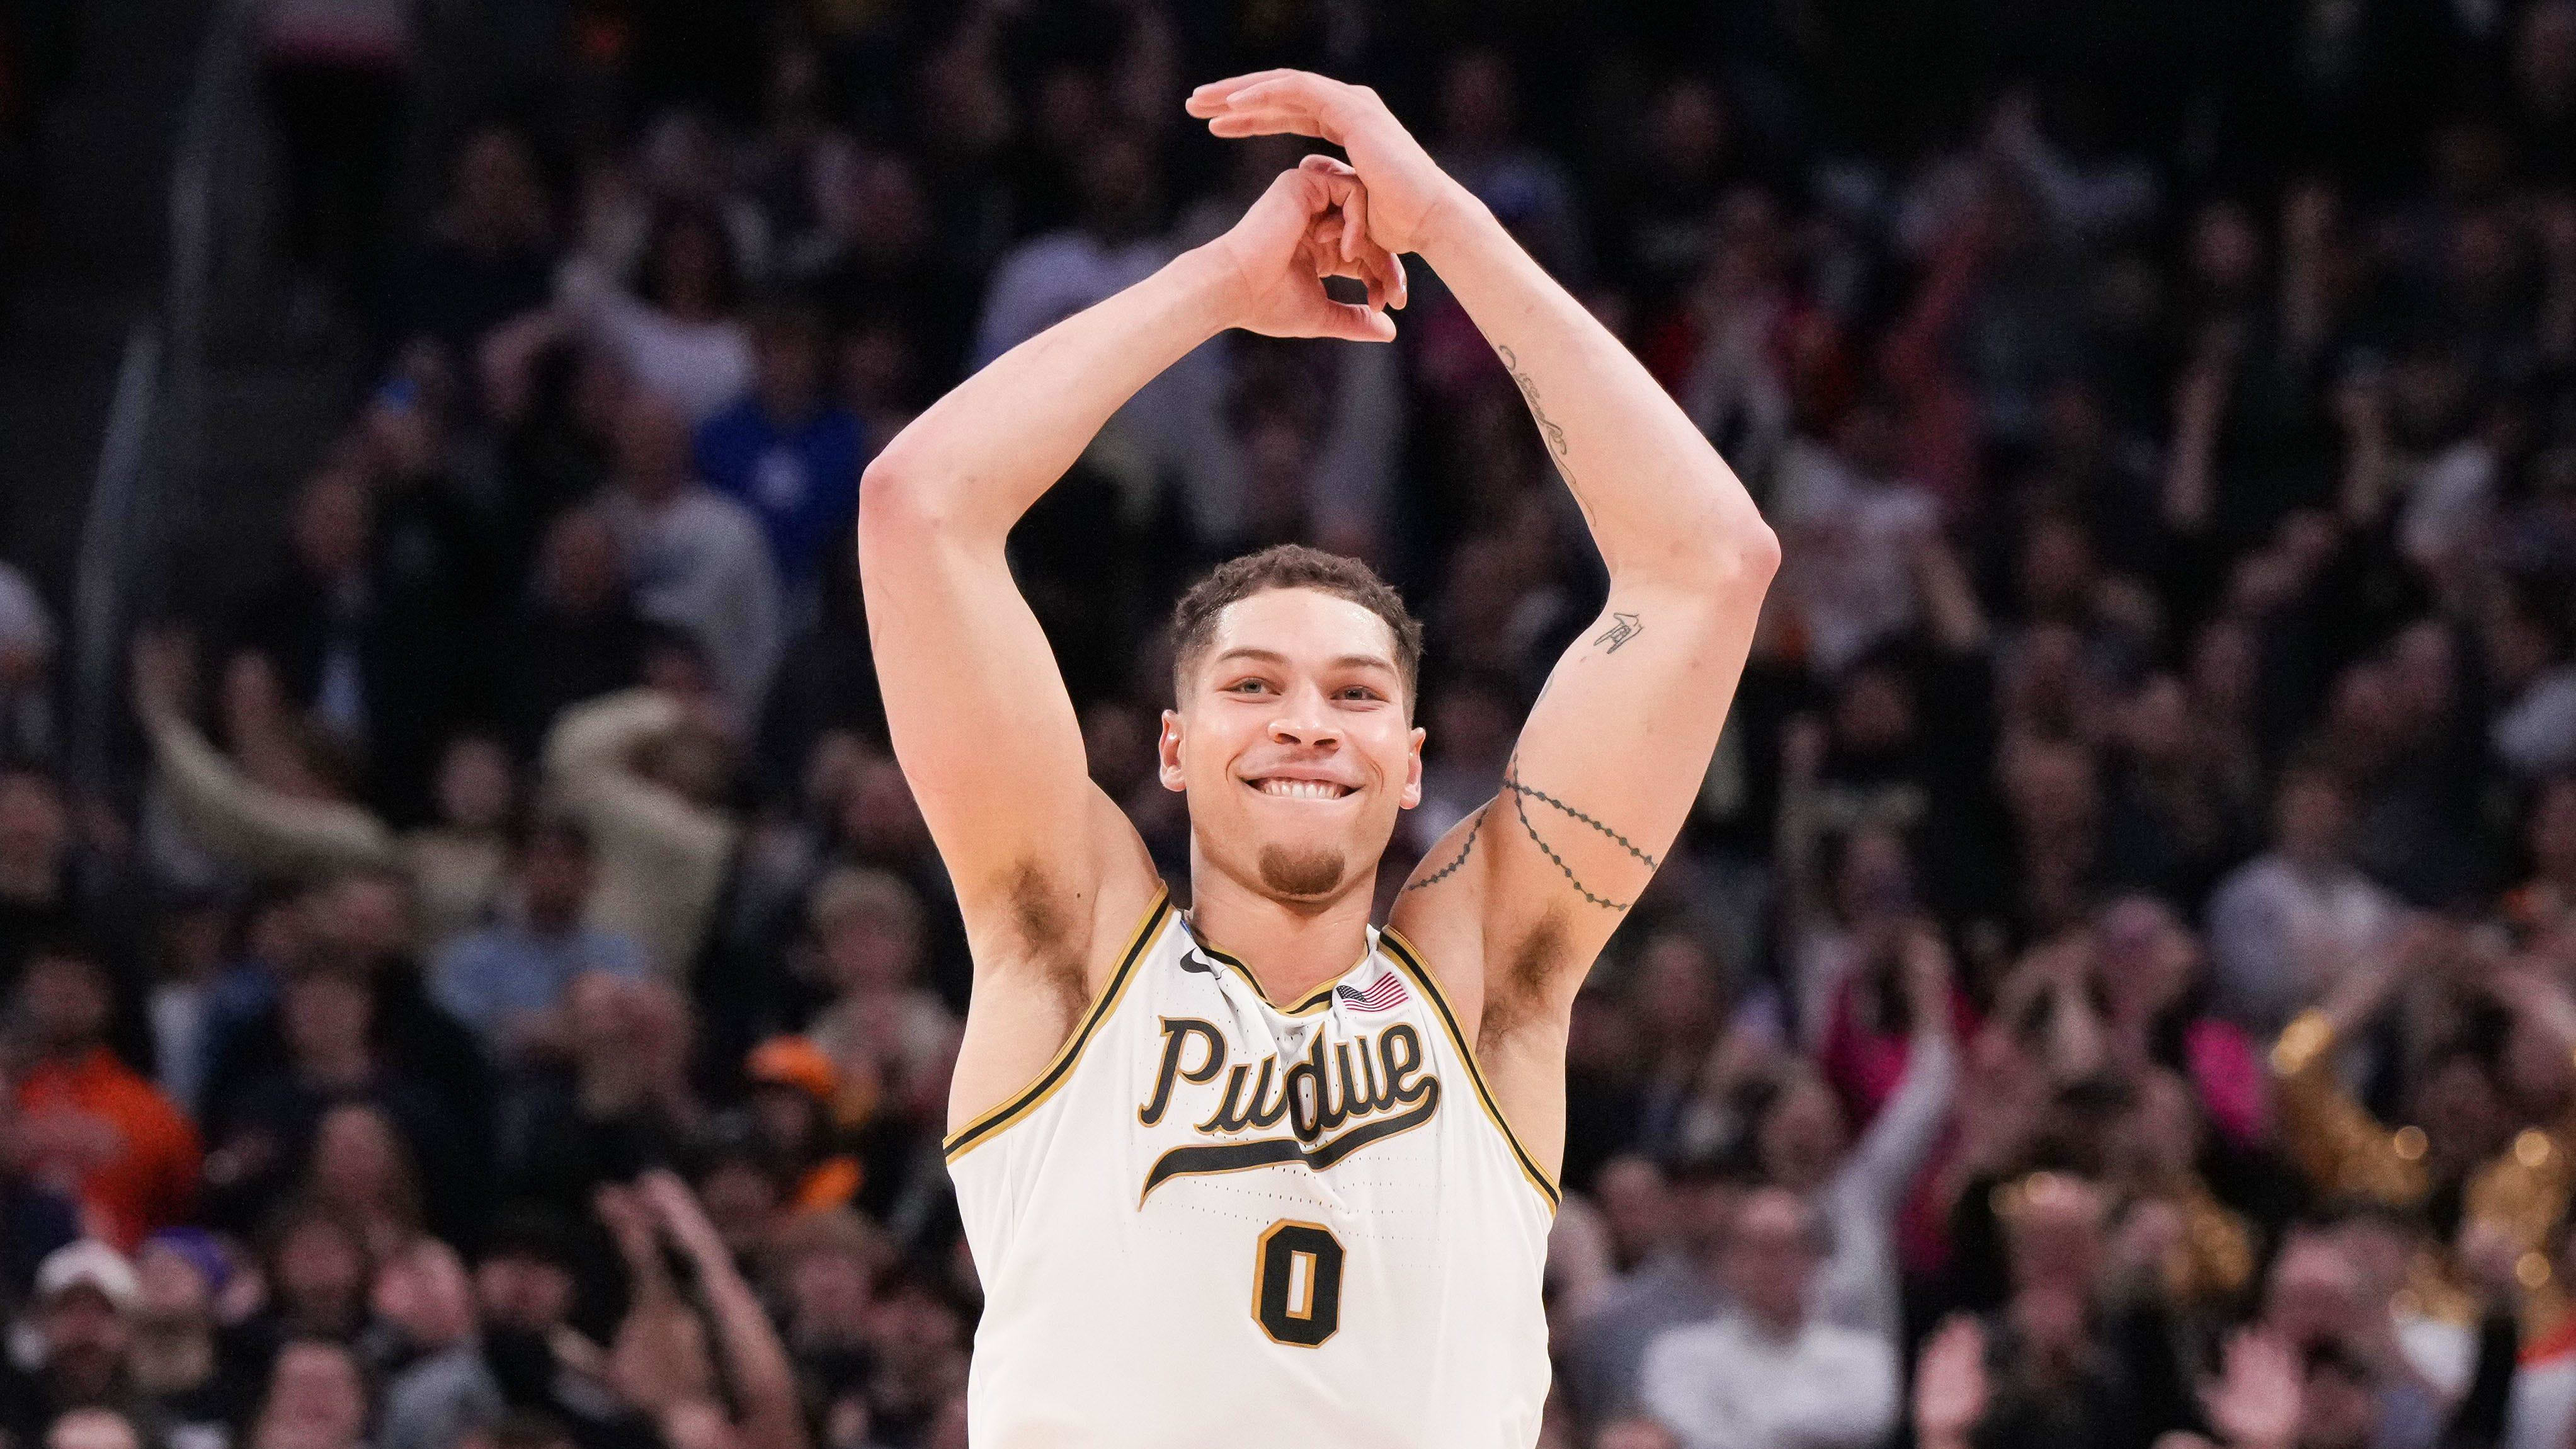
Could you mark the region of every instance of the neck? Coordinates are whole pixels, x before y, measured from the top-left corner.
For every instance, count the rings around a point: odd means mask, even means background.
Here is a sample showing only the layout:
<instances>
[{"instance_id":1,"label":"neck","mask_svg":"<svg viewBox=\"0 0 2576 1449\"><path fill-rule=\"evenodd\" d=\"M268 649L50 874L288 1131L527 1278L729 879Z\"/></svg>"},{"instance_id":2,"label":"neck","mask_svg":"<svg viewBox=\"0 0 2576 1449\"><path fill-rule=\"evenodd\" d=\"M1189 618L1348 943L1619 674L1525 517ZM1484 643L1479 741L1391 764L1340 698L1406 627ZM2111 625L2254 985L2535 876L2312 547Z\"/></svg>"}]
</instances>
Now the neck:
<instances>
[{"instance_id":1,"label":"neck","mask_svg":"<svg viewBox=\"0 0 2576 1449\"><path fill-rule=\"evenodd\" d=\"M1361 872L1330 899L1285 902L1233 877L1210 861L1194 838L1192 848L1192 925L1202 941L1243 961L1266 996L1274 1003L1290 1003L1350 969L1365 948L1373 900L1374 871Z\"/></svg>"},{"instance_id":2,"label":"neck","mask_svg":"<svg viewBox=\"0 0 2576 1449\"><path fill-rule=\"evenodd\" d=\"M138 1328L134 1338L130 1365L139 1386L154 1394L178 1392L192 1388L211 1377L215 1366L212 1335L202 1324L185 1323L171 1327Z\"/></svg>"}]
</instances>

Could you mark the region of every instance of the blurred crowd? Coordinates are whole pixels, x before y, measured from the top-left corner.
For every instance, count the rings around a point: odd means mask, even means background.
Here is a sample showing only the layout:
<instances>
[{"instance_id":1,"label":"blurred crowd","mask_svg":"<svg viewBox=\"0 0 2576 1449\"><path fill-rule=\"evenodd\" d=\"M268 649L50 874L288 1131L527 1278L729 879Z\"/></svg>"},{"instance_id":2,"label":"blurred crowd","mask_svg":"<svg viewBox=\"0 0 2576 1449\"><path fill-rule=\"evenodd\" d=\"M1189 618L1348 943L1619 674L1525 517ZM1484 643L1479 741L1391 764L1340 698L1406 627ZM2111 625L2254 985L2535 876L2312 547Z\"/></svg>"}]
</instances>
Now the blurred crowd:
<instances>
[{"instance_id":1,"label":"blurred crowd","mask_svg":"<svg viewBox=\"0 0 2576 1449\"><path fill-rule=\"evenodd\" d=\"M127 771L74 789L63 750L61 607L0 565L0 983L9 1022L0 1142L0 1433L26 1449L955 1449L978 1295L938 1151L970 965L951 892L882 732L850 541L859 469L910 415L975 366L1217 232L1303 147L1196 136L1178 105L1192 82L1285 62L1377 84L1446 164L1641 354L1764 504L1787 560L1690 825L1577 1003L1549 1306L1558 1368L1549 1449L2565 1449L2576 1415L2576 0L2280 0L2272 5L1488 7L1126 0L705 6L613 0L494 6L493 114L447 137L405 133L433 41L402 0L268 0L257 39L299 310L363 336L376 381L306 477L257 586L137 633ZM1295 539L1371 559L1428 621L1426 787L1381 875L1390 893L1423 847L1491 794L1533 691L1602 596L1600 568L1503 369L1420 264L1395 346L1219 337L1136 397L1015 535L1014 566L1064 665L1095 774L1186 888L1186 809L1152 777L1168 601L1197 570L1242 548ZM384 178L403 144L441 156L435 214L394 223Z\"/></svg>"}]
</instances>

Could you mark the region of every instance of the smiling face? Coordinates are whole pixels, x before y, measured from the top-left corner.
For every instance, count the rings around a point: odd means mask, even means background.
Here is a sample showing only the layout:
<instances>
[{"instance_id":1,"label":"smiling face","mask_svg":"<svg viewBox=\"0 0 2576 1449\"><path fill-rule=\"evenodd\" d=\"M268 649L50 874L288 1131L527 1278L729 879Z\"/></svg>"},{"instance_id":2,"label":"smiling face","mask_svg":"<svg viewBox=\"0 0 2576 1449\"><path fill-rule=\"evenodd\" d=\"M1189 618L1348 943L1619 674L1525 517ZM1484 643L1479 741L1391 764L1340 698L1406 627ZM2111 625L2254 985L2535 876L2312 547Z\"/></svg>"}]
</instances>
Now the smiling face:
<instances>
[{"instance_id":1,"label":"smiling face","mask_svg":"<svg viewBox=\"0 0 2576 1449\"><path fill-rule=\"evenodd\" d=\"M1290 587L1259 591L1227 605L1217 617L1211 639L1179 679L1179 709L1166 712L1159 744L1162 784L1187 794L1197 859L1262 895L1317 904L1370 886L1400 810L1420 802L1422 731L1412 726L1392 628L1360 603L1312 589Z\"/></svg>"}]
</instances>

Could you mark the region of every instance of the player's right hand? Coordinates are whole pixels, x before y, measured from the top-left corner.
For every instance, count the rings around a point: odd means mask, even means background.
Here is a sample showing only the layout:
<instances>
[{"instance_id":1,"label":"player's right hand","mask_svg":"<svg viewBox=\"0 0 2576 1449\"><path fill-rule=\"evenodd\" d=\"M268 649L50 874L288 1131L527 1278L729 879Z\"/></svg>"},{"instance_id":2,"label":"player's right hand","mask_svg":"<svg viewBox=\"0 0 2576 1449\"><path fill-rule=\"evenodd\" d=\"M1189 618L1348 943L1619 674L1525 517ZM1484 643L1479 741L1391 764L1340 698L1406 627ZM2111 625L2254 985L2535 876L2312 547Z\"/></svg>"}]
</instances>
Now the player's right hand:
<instances>
[{"instance_id":1,"label":"player's right hand","mask_svg":"<svg viewBox=\"0 0 2576 1449\"><path fill-rule=\"evenodd\" d=\"M1403 305L1404 285L1401 265L1392 255L1364 241L1346 246L1345 234L1365 235L1366 191L1350 167L1324 156L1309 156L1296 168L1281 174L1233 228L1207 245L1227 286L1227 324L1277 337L1326 337L1374 341L1390 341L1396 331L1384 308ZM1347 276L1367 284L1367 305L1336 302L1324 292L1324 277Z\"/></svg>"}]
</instances>

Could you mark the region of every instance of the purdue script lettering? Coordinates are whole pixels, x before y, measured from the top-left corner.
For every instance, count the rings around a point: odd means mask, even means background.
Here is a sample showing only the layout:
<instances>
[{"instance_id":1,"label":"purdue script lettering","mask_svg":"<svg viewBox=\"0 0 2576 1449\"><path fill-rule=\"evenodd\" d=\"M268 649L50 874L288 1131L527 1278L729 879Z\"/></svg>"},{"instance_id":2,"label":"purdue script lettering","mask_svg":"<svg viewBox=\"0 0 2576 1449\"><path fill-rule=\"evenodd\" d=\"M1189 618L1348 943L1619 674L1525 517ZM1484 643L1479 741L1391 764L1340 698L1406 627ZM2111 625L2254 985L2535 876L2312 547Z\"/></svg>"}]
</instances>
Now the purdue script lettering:
<instances>
[{"instance_id":1,"label":"purdue script lettering","mask_svg":"<svg viewBox=\"0 0 2576 1449\"><path fill-rule=\"evenodd\" d=\"M1162 1018L1163 1049L1152 1095L1138 1110L1139 1123L1151 1127L1165 1119L1180 1084L1205 1085L1225 1073L1227 1081L1212 1111L1192 1129L1205 1136L1229 1138L1286 1124L1291 1135L1189 1144L1166 1151L1149 1170L1139 1200L1173 1177L1229 1172L1275 1164L1299 1162L1321 1172L1360 1148L1425 1123L1436 1113L1442 1092L1439 1077L1424 1072L1423 1045L1414 1027L1403 1023L1334 1043L1328 1060L1323 1032L1317 1031L1306 1055L1281 1069L1278 1054L1265 1055L1258 1063L1227 1063L1227 1040L1215 1024L1197 1018Z\"/></svg>"}]
</instances>

